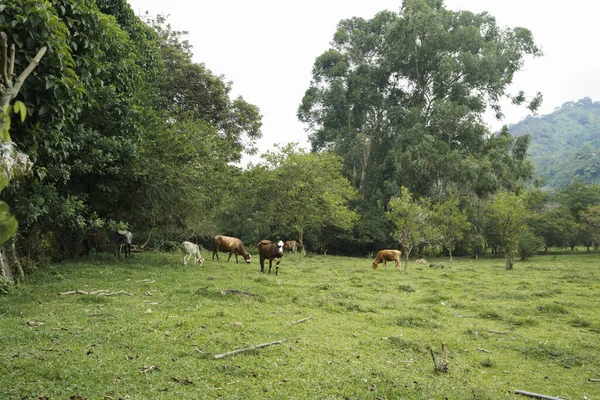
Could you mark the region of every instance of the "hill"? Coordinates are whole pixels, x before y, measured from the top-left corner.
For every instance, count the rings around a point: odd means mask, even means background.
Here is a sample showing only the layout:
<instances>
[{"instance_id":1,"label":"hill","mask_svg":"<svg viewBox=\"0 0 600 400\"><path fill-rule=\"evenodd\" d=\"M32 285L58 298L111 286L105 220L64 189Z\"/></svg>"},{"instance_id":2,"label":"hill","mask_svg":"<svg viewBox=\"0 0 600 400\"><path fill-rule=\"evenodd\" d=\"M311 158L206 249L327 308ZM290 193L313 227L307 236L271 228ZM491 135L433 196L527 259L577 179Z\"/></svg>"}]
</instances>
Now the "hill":
<instances>
[{"instance_id":1,"label":"hill","mask_svg":"<svg viewBox=\"0 0 600 400\"><path fill-rule=\"evenodd\" d=\"M578 178L587 183L600 184L600 102L594 102L587 97L575 102L566 102L552 113L541 116L530 116L519 122L508 127L510 132L514 137L529 133L532 139L529 150L530 158L535 168L535 175L544 178L547 186L558 188L565 188L574 178Z\"/></svg>"}]
</instances>

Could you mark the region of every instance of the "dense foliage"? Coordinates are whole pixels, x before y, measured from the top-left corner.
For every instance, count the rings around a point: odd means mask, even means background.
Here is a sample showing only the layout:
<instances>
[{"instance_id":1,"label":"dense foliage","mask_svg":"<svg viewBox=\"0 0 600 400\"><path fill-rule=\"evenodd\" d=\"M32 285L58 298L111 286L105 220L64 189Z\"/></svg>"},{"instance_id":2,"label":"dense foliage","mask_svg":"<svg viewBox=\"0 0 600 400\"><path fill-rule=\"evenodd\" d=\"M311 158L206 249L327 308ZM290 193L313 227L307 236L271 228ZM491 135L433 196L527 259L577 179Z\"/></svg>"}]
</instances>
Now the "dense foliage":
<instances>
[{"instance_id":1,"label":"dense foliage","mask_svg":"<svg viewBox=\"0 0 600 400\"><path fill-rule=\"evenodd\" d=\"M529 30L522 28L506 29L497 25L495 19L487 13L475 14L468 11L452 11L445 8L442 0L404 0L399 13L383 11L370 20L356 18L340 21L332 42L332 47L316 59L313 68L313 78L298 110L298 117L312 129L310 139L314 150L330 149L344 159L345 173L357 187L363 199L387 202L391 197L399 195L401 186L405 186L412 192L424 196L438 196L451 187L466 187L482 196L494 192L506 184L506 174L513 181L530 178L532 172L525 158L526 138L516 139L515 144L492 137L482 120L484 112L491 108L501 118L500 100L509 96L517 105L525 101L523 92L511 97L506 89L526 57L540 54ZM539 93L528 105L535 110L541 98ZM513 171L504 171L510 164L516 167Z\"/></svg>"}]
</instances>

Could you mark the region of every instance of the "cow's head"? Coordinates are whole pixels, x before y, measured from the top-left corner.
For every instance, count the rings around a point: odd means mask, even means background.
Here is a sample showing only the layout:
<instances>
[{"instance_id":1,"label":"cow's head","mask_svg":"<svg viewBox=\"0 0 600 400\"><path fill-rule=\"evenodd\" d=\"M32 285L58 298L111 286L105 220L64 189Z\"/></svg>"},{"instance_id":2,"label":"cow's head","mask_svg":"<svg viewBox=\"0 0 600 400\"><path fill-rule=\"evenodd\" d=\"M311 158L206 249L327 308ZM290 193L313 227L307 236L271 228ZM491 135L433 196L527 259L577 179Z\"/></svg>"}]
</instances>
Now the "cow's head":
<instances>
[{"instance_id":1,"label":"cow's head","mask_svg":"<svg viewBox=\"0 0 600 400\"><path fill-rule=\"evenodd\" d=\"M246 263L250 263L251 261L251 255L248 253L246 252L242 254L242 256L244 259Z\"/></svg>"},{"instance_id":2,"label":"cow's head","mask_svg":"<svg viewBox=\"0 0 600 400\"><path fill-rule=\"evenodd\" d=\"M278 241L277 245L278 249L278 253L279 255L283 255L284 242L280 240L281 241Z\"/></svg>"}]
</instances>

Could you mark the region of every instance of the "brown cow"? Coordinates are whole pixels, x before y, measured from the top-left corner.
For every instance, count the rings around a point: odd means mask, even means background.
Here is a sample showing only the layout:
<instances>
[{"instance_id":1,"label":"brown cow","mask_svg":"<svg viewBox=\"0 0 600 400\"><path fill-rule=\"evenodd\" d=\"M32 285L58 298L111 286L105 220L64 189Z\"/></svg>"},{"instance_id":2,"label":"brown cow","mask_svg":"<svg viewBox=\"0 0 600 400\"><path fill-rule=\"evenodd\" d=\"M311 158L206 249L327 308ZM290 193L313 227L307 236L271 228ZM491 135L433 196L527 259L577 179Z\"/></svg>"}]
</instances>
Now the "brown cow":
<instances>
[{"instance_id":1,"label":"brown cow","mask_svg":"<svg viewBox=\"0 0 600 400\"><path fill-rule=\"evenodd\" d=\"M395 261L396 268L400 268L401 251L395 250L386 249L378 252L375 260L372 264L372 269L376 269L379 263L383 262L384 268L388 269L387 268L386 261Z\"/></svg>"},{"instance_id":2,"label":"brown cow","mask_svg":"<svg viewBox=\"0 0 600 400\"><path fill-rule=\"evenodd\" d=\"M83 251L81 256L89 256L91 249L94 248L97 255L101 251L101 247L103 239L103 236L97 232L93 232L86 237L83 242Z\"/></svg>"},{"instance_id":3,"label":"brown cow","mask_svg":"<svg viewBox=\"0 0 600 400\"><path fill-rule=\"evenodd\" d=\"M272 267L272 263L273 259L277 259L276 266L276 275L278 275L278 271L280 262L283 255L283 250L284 244L281 240L276 243L274 243L268 240L261 240L257 246L259 251L260 257L261 272L264 273L264 263L265 259L269 258L269 269L268 273L270 273Z\"/></svg>"},{"instance_id":4,"label":"brown cow","mask_svg":"<svg viewBox=\"0 0 600 400\"><path fill-rule=\"evenodd\" d=\"M297 241L293 240L289 240L289 241L284 242L284 249L285 249L292 253L295 253L300 245Z\"/></svg>"},{"instance_id":5,"label":"brown cow","mask_svg":"<svg viewBox=\"0 0 600 400\"><path fill-rule=\"evenodd\" d=\"M225 252L229 252L229 256L227 260L228 262L234 253L236 257L236 263L238 263L238 255L241 255L247 263L251 263L251 255L247 252L243 243L240 239L221 235L214 236L213 244L214 244L212 260L214 260L215 254L218 262L219 260L218 252L221 250Z\"/></svg>"}]
</instances>

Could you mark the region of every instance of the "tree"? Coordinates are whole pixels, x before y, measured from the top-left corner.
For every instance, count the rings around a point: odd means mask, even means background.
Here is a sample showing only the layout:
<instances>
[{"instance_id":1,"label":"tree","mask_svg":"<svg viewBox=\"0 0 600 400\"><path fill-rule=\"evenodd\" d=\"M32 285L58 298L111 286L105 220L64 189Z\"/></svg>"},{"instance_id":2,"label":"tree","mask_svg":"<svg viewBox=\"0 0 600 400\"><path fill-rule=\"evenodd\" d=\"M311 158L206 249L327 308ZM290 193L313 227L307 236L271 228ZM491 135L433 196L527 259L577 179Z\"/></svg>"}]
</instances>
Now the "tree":
<instances>
[{"instance_id":1,"label":"tree","mask_svg":"<svg viewBox=\"0 0 600 400\"><path fill-rule=\"evenodd\" d=\"M10 181L28 173L32 165L28 156L17 149L10 136L11 116L12 111L20 117L23 123L27 112L25 104L17 100L12 108L10 102L16 98L22 85L30 74L36 68L46 51L47 47L42 47L26 68L21 73L15 80L15 47L13 43L10 48L10 57L8 53L8 40L5 32L0 32L0 192L4 189ZM0 247L15 234L18 224L16 219L10 212L8 204L0 200ZM0 254L0 276L12 275L2 247ZM17 260L17 279L22 279L24 274L19 262ZM13 241L12 251L14 257L14 242Z\"/></svg>"},{"instance_id":2,"label":"tree","mask_svg":"<svg viewBox=\"0 0 600 400\"><path fill-rule=\"evenodd\" d=\"M600 206L595 205L593 206L589 206L586 210L581 212L581 217L586 226L588 231L590 235L597 244L600 244Z\"/></svg>"},{"instance_id":3,"label":"tree","mask_svg":"<svg viewBox=\"0 0 600 400\"><path fill-rule=\"evenodd\" d=\"M448 250L451 264L453 262L452 251L456 243L462 240L471 227L466 211L459 209L459 200L451 194L447 200L442 203L433 206L432 215L431 219L435 227L439 242Z\"/></svg>"},{"instance_id":4,"label":"tree","mask_svg":"<svg viewBox=\"0 0 600 400\"><path fill-rule=\"evenodd\" d=\"M500 100L508 97L518 104L524 103L527 97L521 92L512 97L507 91L515 73L522 67L526 56L542 54L534 43L530 31L524 28L505 29L498 26L494 18L487 13L476 14L466 11L452 11L445 8L442 0L405 0L399 13L383 11L370 20L356 18L340 21L331 48L317 58L313 67L313 78L298 110L298 118L309 125L312 150L329 149L344 158L344 172L354 183L362 197L368 199L378 190L383 191L386 199L398 194L400 186L407 186L414 194L427 195L441 193L451 184L466 186L477 182L482 164L490 181L496 178L491 152L510 151L507 147L487 145L492 137L483 122L483 113L490 108L501 118ZM528 177L532 170L517 164L511 182ZM541 95L537 94L527 105L533 111L539 106ZM484 191L485 185L479 185L484 195L499 187L494 184ZM513 161L526 166L525 160L515 157ZM527 140L521 139L518 146L526 148Z\"/></svg>"},{"instance_id":5,"label":"tree","mask_svg":"<svg viewBox=\"0 0 600 400\"><path fill-rule=\"evenodd\" d=\"M394 236L397 240L404 254L405 263L403 268L406 275L408 272L408 259L413 247L427 241L432 235L430 222L431 214L429 205L425 200L415 199L406 187L401 187L401 197L392 198L388 205L389 211L385 214L394 226Z\"/></svg>"},{"instance_id":6,"label":"tree","mask_svg":"<svg viewBox=\"0 0 600 400\"><path fill-rule=\"evenodd\" d=\"M349 203L356 198L356 193L348 181L341 173L341 159L329 152L309 153L301 149L297 149L295 144L289 144L275 152L269 152L264 155L265 162L257 167L263 178L261 182L264 186L257 188L263 195L261 217L263 224L272 226L280 234L294 232L299 243L304 244L304 234L309 230L316 232L327 226L333 226L343 230L350 230L357 218L356 213L349 209Z\"/></svg>"},{"instance_id":7,"label":"tree","mask_svg":"<svg viewBox=\"0 0 600 400\"><path fill-rule=\"evenodd\" d=\"M486 214L487 220L492 232L496 235L504 251L506 263L506 269L512 269L514 264L514 257L519 248L519 238L522 233L528 230L527 221L528 213L522 198L507 192L500 192L488 201L486 208Z\"/></svg>"},{"instance_id":8,"label":"tree","mask_svg":"<svg viewBox=\"0 0 600 400\"><path fill-rule=\"evenodd\" d=\"M260 112L257 106L248 103L240 96L234 99L230 97L232 86L231 82L226 82L224 76L217 76L202 63L193 63L192 58L192 46L184 38L187 32L173 30L164 16L158 15L155 20L148 18L147 23L156 31L163 61L168 72L158 87L165 108L172 118L180 118L201 120L209 123L216 128L223 141L229 148L229 161L239 161L243 152L253 155L256 151L255 141L262 136L261 128L262 124Z\"/></svg>"}]
</instances>

